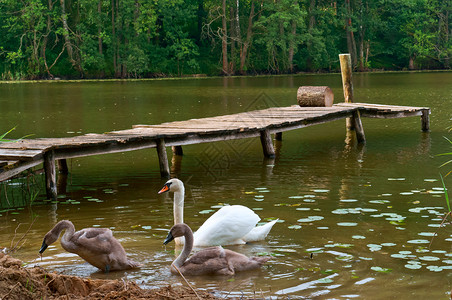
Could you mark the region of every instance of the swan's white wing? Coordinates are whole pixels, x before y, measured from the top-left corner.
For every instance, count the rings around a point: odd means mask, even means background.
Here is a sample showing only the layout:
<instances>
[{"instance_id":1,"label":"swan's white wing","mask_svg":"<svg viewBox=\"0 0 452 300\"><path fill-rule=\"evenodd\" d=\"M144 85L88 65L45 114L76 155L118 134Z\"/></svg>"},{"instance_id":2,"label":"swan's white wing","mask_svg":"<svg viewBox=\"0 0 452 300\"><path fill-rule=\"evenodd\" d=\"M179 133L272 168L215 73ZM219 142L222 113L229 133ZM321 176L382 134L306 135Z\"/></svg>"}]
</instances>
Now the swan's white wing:
<instances>
[{"instance_id":1,"label":"swan's white wing","mask_svg":"<svg viewBox=\"0 0 452 300\"><path fill-rule=\"evenodd\" d=\"M247 235L242 238L246 242L252 242L257 241L264 240L272 228L273 226L278 220L274 220L272 221L267 223L261 226L254 227Z\"/></svg>"},{"instance_id":2,"label":"swan's white wing","mask_svg":"<svg viewBox=\"0 0 452 300\"><path fill-rule=\"evenodd\" d=\"M234 205L232 206L224 206L210 217L204 223L194 234L194 246L201 246L224 245L237 244L242 244L246 242L241 239L252 230L260 219L260 217L247 207L240 205Z\"/></svg>"}]
</instances>

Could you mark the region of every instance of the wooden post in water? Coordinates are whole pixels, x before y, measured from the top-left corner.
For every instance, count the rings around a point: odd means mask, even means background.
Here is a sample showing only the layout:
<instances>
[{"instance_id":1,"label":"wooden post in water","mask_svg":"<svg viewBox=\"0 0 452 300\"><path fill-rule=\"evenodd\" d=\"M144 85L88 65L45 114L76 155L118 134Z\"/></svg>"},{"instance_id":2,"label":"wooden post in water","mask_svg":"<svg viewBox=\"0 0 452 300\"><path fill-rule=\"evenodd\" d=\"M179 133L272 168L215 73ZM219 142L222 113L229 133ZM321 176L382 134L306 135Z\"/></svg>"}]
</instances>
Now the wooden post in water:
<instances>
[{"instance_id":1,"label":"wooden post in water","mask_svg":"<svg viewBox=\"0 0 452 300\"><path fill-rule=\"evenodd\" d=\"M67 174L69 173L68 170L67 160L65 159L59 159L61 160L57 160L58 168L59 173L62 174Z\"/></svg>"},{"instance_id":2,"label":"wooden post in water","mask_svg":"<svg viewBox=\"0 0 452 300\"><path fill-rule=\"evenodd\" d=\"M422 110L421 123L422 121L422 131L426 132L430 131L430 124L429 119L430 109L426 109Z\"/></svg>"},{"instance_id":3,"label":"wooden post in water","mask_svg":"<svg viewBox=\"0 0 452 300\"><path fill-rule=\"evenodd\" d=\"M354 129L356 134L356 138L358 143L365 143L366 141L365 135L361 120L359 111L357 110L356 110L352 119Z\"/></svg>"},{"instance_id":4,"label":"wooden post in water","mask_svg":"<svg viewBox=\"0 0 452 300\"><path fill-rule=\"evenodd\" d=\"M272 138L271 140L271 135L268 129L267 129L260 131L260 138L263 149L264 156L268 158L272 158L275 157L275 151L273 145Z\"/></svg>"},{"instance_id":5,"label":"wooden post in water","mask_svg":"<svg viewBox=\"0 0 452 300\"><path fill-rule=\"evenodd\" d=\"M55 158L53 149L44 153L44 168L45 172L46 190L47 197L52 200L57 200L57 194L56 175Z\"/></svg>"},{"instance_id":6,"label":"wooden post in water","mask_svg":"<svg viewBox=\"0 0 452 300\"><path fill-rule=\"evenodd\" d=\"M168 160L166 151L165 142L163 138L161 138L156 141L157 143L157 150L159 162L160 172L162 178L169 178L170 174L170 172Z\"/></svg>"},{"instance_id":7,"label":"wooden post in water","mask_svg":"<svg viewBox=\"0 0 452 300\"><path fill-rule=\"evenodd\" d=\"M172 149L173 155L183 156L183 151L182 146L178 145L180 146L172 146Z\"/></svg>"},{"instance_id":8,"label":"wooden post in water","mask_svg":"<svg viewBox=\"0 0 452 300\"><path fill-rule=\"evenodd\" d=\"M279 132L275 133L275 140L278 141L282 141L282 132Z\"/></svg>"},{"instance_id":9,"label":"wooden post in water","mask_svg":"<svg viewBox=\"0 0 452 300\"><path fill-rule=\"evenodd\" d=\"M352 77L352 73L351 54L339 54L340 63L344 95L345 103L354 103L353 88ZM348 118L346 120L346 128L349 130L353 130L353 121Z\"/></svg>"}]
</instances>

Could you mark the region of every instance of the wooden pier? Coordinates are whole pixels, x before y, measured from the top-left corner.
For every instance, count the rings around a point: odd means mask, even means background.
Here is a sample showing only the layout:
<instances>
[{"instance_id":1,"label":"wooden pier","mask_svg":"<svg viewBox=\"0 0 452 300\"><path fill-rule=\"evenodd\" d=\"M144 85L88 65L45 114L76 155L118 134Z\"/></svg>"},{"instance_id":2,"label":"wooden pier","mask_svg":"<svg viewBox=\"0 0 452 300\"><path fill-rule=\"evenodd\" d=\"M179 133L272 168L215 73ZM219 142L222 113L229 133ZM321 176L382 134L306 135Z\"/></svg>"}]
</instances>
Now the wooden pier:
<instances>
[{"instance_id":1,"label":"wooden pier","mask_svg":"<svg viewBox=\"0 0 452 300\"><path fill-rule=\"evenodd\" d=\"M370 104L360 103L340 103L329 107L301 107L297 105L286 107L277 107L234 114L182 121L171 122L154 125L135 125L132 129L110 132L102 134L87 134L73 137L26 139L15 142L0 143L0 181L5 181L32 167L42 164L45 171L47 196L54 199L57 197L56 184L56 162L58 162L58 170L63 173L67 173L66 159L95 155L129 151L150 148L156 148L158 154L161 177L168 177L170 173L166 149L171 146L175 155L182 155L182 146L186 145L246 138L260 137L264 156L272 158L275 154L271 134L275 134L277 139L281 139L283 132L342 119L351 118L358 142L366 142L361 117L379 118L396 118L416 116L421 116L421 127L423 131L429 131L429 119L430 109L426 107L414 107Z\"/></svg>"}]
</instances>

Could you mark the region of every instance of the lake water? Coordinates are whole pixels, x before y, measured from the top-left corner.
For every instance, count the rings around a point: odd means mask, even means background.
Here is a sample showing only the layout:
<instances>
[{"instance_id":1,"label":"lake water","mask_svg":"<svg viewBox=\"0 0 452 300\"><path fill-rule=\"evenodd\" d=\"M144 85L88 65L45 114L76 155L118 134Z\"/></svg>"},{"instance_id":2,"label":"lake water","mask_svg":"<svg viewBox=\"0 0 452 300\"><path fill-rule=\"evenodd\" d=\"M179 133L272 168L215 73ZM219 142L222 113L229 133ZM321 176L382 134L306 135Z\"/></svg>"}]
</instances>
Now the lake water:
<instances>
[{"instance_id":1,"label":"lake water","mask_svg":"<svg viewBox=\"0 0 452 300\"><path fill-rule=\"evenodd\" d=\"M265 241L227 248L249 255L272 254L272 258L262 269L229 277L189 277L190 283L197 288L214 291L220 296L247 296L313 299L449 299L452 278L452 231L450 225L441 227L442 217L448 211L439 173L446 174L452 167L440 165L452 157L436 156L452 149L445 137L452 138L447 129L452 125L452 73L408 73L354 74L355 102L362 102L431 107L431 133L422 133L420 117L387 120L362 119L367 141L365 147L346 142L345 124L344 120L283 133L283 142L275 144L277 155L274 160L263 159L259 138L186 146L182 160L173 159L168 148L173 175L186 182L185 221L195 230L220 206L226 204L242 204L254 209L264 221L280 218ZM174 243L164 247L162 243L172 225L172 194L156 194L166 180L160 179L156 149L136 151L68 160L70 172L65 193L60 193L59 204L46 202L42 173L28 180L32 187L42 187L33 205L24 204L10 210L2 209L0 213L0 246L11 247L27 232L32 220L37 218L14 255L32 266L36 265L67 274L96 278L126 278L150 288L174 284L185 284L180 277L170 274L169 267L174 257ZM335 103L343 101L340 74L321 75L133 81L0 84L0 133L16 128L8 137L17 138L30 134L34 137L63 137L125 129L137 124L150 124L240 112L274 106L296 105L296 89L303 85L328 85L335 92ZM77 229L94 226L111 228L131 258L144 264L140 270L102 274L75 255L64 252L58 242L49 247L42 260L37 257L43 236L56 222L65 219L71 220ZM1 203L22 203L21 195L35 195L14 181L1 184ZM446 186L452 187L452 175L445 178ZM7 184L9 193L6 200L4 193Z\"/></svg>"}]
</instances>

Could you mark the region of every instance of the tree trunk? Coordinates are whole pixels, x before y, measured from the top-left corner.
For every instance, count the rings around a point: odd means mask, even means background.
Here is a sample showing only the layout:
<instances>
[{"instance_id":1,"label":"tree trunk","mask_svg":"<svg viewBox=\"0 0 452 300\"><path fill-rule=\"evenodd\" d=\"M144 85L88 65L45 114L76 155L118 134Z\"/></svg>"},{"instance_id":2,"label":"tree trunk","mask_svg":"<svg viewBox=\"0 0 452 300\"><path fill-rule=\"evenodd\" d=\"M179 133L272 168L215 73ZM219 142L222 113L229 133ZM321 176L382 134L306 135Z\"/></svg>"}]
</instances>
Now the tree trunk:
<instances>
[{"instance_id":1,"label":"tree trunk","mask_svg":"<svg viewBox=\"0 0 452 300\"><path fill-rule=\"evenodd\" d=\"M416 69L415 62L414 63L415 57L415 55L411 55L413 56L410 56L409 61L409 67L408 65L409 70L413 70Z\"/></svg>"},{"instance_id":2,"label":"tree trunk","mask_svg":"<svg viewBox=\"0 0 452 300\"><path fill-rule=\"evenodd\" d=\"M234 8L230 6L230 56L231 62L230 60L229 72L230 74L234 74L235 70L235 57L236 49L235 44L239 45L236 28L234 24L235 20Z\"/></svg>"},{"instance_id":3,"label":"tree trunk","mask_svg":"<svg viewBox=\"0 0 452 300\"><path fill-rule=\"evenodd\" d=\"M99 17L98 26L98 48L99 54L102 58L103 54L103 49L102 30L102 0L99 0L98 3L98 19ZM102 79L103 78L105 77L105 73L103 69L101 71L100 69L99 75Z\"/></svg>"},{"instance_id":4,"label":"tree trunk","mask_svg":"<svg viewBox=\"0 0 452 300\"><path fill-rule=\"evenodd\" d=\"M229 75L228 66L227 47L227 29L226 10L226 0L223 0L222 5L223 14L222 19L222 53L223 65L223 69L222 71L224 75Z\"/></svg>"},{"instance_id":5,"label":"tree trunk","mask_svg":"<svg viewBox=\"0 0 452 300\"><path fill-rule=\"evenodd\" d=\"M98 26L98 47L99 53L102 57L103 53L103 43L101 35L102 31L102 20L101 16L102 12L101 7L102 9L101 3L102 5L102 0L99 0L98 5L98 15L99 19Z\"/></svg>"},{"instance_id":6,"label":"tree trunk","mask_svg":"<svg viewBox=\"0 0 452 300\"><path fill-rule=\"evenodd\" d=\"M295 42L293 39L290 43L288 59L288 64L290 73L293 73L294 69L293 63L293 59L295 50ZM292 33L292 37L294 40L296 33L296 29L297 27L295 22L293 20L292 25L292 30L291 35Z\"/></svg>"},{"instance_id":7,"label":"tree trunk","mask_svg":"<svg viewBox=\"0 0 452 300\"><path fill-rule=\"evenodd\" d=\"M244 69L246 61L247 53L249 47L252 41L252 36L253 34L252 29L253 25L254 9L254 2L251 3L250 16L249 14L247 33L246 39L241 49L240 58L240 73L243 74L245 73Z\"/></svg>"},{"instance_id":8,"label":"tree trunk","mask_svg":"<svg viewBox=\"0 0 452 300\"><path fill-rule=\"evenodd\" d=\"M48 36L52 30L52 21L50 15L48 15L47 18L47 31L42 43L41 53L41 57L43 58L44 65L46 69L46 71L50 79L52 79L55 77L51 73L47 63L46 54L46 49L48 41ZM48 0L48 11L53 11L53 2L52 0Z\"/></svg>"},{"instance_id":9,"label":"tree trunk","mask_svg":"<svg viewBox=\"0 0 452 300\"><path fill-rule=\"evenodd\" d=\"M444 32L445 36L444 39L445 39L444 43L446 46L449 45L450 32L449 28L449 16L450 10L448 9L445 14L444 21L445 19L445 28ZM444 59L444 64L445 68L450 68L450 58L448 54L446 52L446 55Z\"/></svg>"},{"instance_id":10,"label":"tree trunk","mask_svg":"<svg viewBox=\"0 0 452 300\"><path fill-rule=\"evenodd\" d=\"M364 33L361 25L361 28L359 36L359 57L358 70L361 72L363 72L365 68L364 65Z\"/></svg>"},{"instance_id":11,"label":"tree trunk","mask_svg":"<svg viewBox=\"0 0 452 300\"><path fill-rule=\"evenodd\" d=\"M346 25L347 45L348 51L351 55L352 63L353 67L357 65L357 54L356 45L354 37L354 34L351 28L352 26L351 14L352 14L350 2L350 0L345 0L346 11L347 13L346 21Z\"/></svg>"},{"instance_id":12,"label":"tree trunk","mask_svg":"<svg viewBox=\"0 0 452 300\"><path fill-rule=\"evenodd\" d=\"M312 35L315 25L315 16L314 11L316 3L316 0L310 0L309 8L308 13L309 11L309 16L308 33L310 34L307 41L307 56L306 61L307 69L311 71L315 70L314 69L312 57L311 53L314 51L312 43L313 36Z\"/></svg>"},{"instance_id":13,"label":"tree trunk","mask_svg":"<svg viewBox=\"0 0 452 300\"><path fill-rule=\"evenodd\" d=\"M68 54L68 57L73 67L82 74L82 69L79 62L78 63L76 59L74 59L74 54L72 44L70 38L69 32L70 32L68 24L67 19L65 4L65 0L60 0L61 10L61 14L63 26L64 32L63 30L63 35L65 42L66 50Z\"/></svg>"},{"instance_id":14,"label":"tree trunk","mask_svg":"<svg viewBox=\"0 0 452 300\"><path fill-rule=\"evenodd\" d=\"M116 35L115 16L115 0L111 0L111 14L112 34L112 38L113 58L113 68L115 76L117 76L117 68L118 70L117 62L117 58L116 54L117 52L116 39Z\"/></svg>"}]
</instances>

